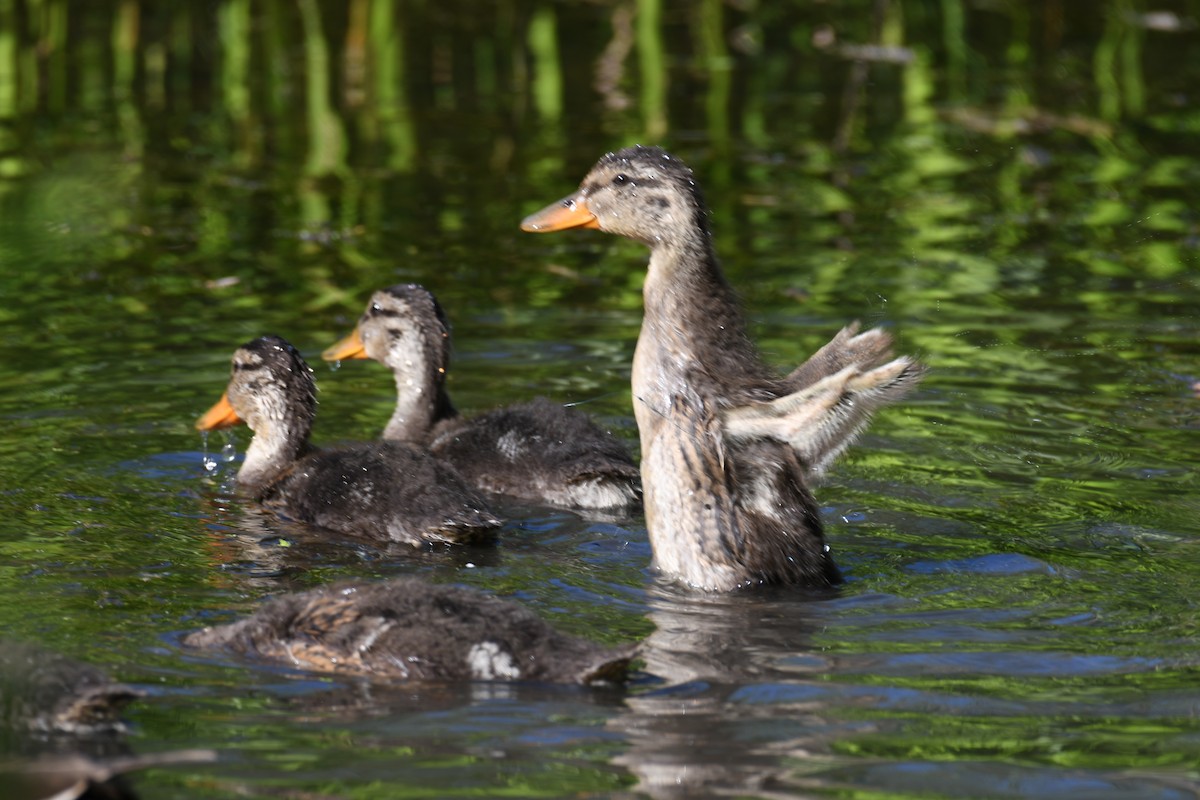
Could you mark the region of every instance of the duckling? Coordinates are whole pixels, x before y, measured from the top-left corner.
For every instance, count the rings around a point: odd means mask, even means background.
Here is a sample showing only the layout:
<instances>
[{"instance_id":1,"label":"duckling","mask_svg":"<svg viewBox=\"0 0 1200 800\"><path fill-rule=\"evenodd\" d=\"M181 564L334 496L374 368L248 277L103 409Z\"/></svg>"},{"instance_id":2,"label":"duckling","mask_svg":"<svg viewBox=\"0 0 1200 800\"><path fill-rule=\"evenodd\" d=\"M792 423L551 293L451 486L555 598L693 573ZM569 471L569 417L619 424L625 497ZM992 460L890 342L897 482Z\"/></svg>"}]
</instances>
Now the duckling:
<instances>
[{"instance_id":1,"label":"duckling","mask_svg":"<svg viewBox=\"0 0 1200 800\"><path fill-rule=\"evenodd\" d=\"M450 354L450 328L445 314L433 294L420 284L396 285L374 293L354 332L322 353L326 360L371 358L393 369L397 390L397 404L382 438L421 445L456 467L469 483L482 490L563 507L625 511L637 506L640 495L639 471L624 445L577 409L564 407L543 398L495 410L467 419L456 410L445 387Z\"/></svg>"},{"instance_id":2,"label":"duckling","mask_svg":"<svg viewBox=\"0 0 1200 800\"><path fill-rule=\"evenodd\" d=\"M239 489L286 517L336 531L382 540L421 544L425 542L467 543L492 539L501 522L450 465L400 442L368 443L319 452L308 443L316 409L315 384L311 370L295 348L279 337L265 336L243 345L233 356L231 381L223 396L195 425L204 431L228 427L244 421L255 433L237 475Z\"/></svg>"},{"instance_id":3,"label":"duckling","mask_svg":"<svg viewBox=\"0 0 1200 800\"><path fill-rule=\"evenodd\" d=\"M0 644L0 726L11 729L24 728L38 732L81 734L122 730L121 710L144 693L123 684L115 682L99 669L37 646L4 639Z\"/></svg>"},{"instance_id":4,"label":"duckling","mask_svg":"<svg viewBox=\"0 0 1200 800\"><path fill-rule=\"evenodd\" d=\"M189 634L183 644L199 648L222 648L311 670L394 681L437 680L532 681L568 683L617 682L623 680L634 652L633 646L607 648L560 632L521 605L462 587L432 584L416 578L402 578L380 583L347 583L273 598L247 619Z\"/></svg>"},{"instance_id":5,"label":"duckling","mask_svg":"<svg viewBox=\"0 0 1200 800\"><path fill-rule=\"evenodd\" d=\"M644 318L633 361L632 390L641 443L645 514L655 562L662 572L701 590L726 591L751 584L776 583L821 587L840 583L840 574L826 545L819 510L808 486L865 426L874 410L901 397L919 381L924 369L906 356L892 360L888 335L849 327L791 374L781 377L764 363L750 340L736 296L718 264L708 224L708 212L691 169L661 148L636 146L603 156L585 177L578 191L523 220L521 228L532 233L590 227L646 244L652 251L643 290Z\"/></svg>"}]
</instances>

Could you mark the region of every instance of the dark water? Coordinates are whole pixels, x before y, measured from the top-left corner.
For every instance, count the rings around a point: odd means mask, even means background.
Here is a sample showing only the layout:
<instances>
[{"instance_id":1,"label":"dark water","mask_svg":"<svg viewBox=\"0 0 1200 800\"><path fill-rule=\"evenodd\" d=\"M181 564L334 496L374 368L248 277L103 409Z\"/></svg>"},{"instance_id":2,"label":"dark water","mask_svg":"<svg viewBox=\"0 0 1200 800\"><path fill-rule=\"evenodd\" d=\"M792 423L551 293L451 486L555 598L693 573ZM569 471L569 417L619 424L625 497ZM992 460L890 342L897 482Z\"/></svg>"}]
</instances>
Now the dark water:
<instances>
[{"instance_id":1,"label":"dark water","mask_svg":"<svg viewBox=\"0 0 1200 800\"><path fill-rule=\"evenodd\" d=\"M96 664L148 694L129 709L128 752L215 748L218 763L149 769L134 781L145 798L525 796L986 797L1184 798L1200 792L1200 482L1197 478L1200 362L1200 4L1192 0L1075 2L597 3L224 0L205 4L0 0L0 588L0 631ZM819 491L832 545L850 581L834 598L782 592L706 598L655 579L642 520L596 521L549 509L516 507L498 548L415 554L341 542L267 518L231 498L228 464L210 474L192 421L220 395L235 346L266 331L285 335L312 358L349 329L371 290L398 281L422 281L438 294L456 326L452 389L460 408L476 411L542 394L586 408L635 445L627 377L639 321L644 249L591 232L533 238L516 230L521 216L570 191L601 152L636 141L663 143L695 167L712 205L716 242L770 361L795 365L852 318L887 326L933 369L917 396L882 415ZM253 608L263 596L343 578L403 575L467 584L521 600L569 631L611 643L645 640L645 670L626 692L496 685L378 687L182 651L180 634ZM392 383L376 364L320 368L319 443L372 437L390 413ZM852 61L871 42L883 61Z\"/></svg>"}]
</instances>

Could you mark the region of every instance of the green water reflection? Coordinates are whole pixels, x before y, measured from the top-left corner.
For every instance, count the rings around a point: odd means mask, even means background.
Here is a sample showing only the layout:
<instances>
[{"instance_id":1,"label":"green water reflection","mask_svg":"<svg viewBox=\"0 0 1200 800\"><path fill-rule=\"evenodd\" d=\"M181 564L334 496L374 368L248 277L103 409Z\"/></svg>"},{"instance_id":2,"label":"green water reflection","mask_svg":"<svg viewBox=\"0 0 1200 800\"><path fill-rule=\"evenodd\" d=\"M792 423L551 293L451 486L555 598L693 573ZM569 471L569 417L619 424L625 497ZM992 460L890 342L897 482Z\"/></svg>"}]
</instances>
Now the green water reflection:
<instances>
[{"instance_id":1,"label":"green water reflection","mask_svg":"<svg viewBox=\"0 0 1200 800\"><path fill-rule=\"evenodd\" d=\"M226 0L204 4L0 0L0 588L0 631L95 663L149 693L130 709L132 751L214 747L218 766L153 769L136 780L144 797L610 796L1189 796L1200 779L1196 687L1200 402L1189 387L1200 378L1200 154L1200 3L859 0L806 4L662 0L449 2ZM437 292L455 323L454 398L468 412L542 395L581 405L635 445L627 375L640 320L644 249L595 234L525 237L515 227L523 215L568 192L600 153L635 141L663 143L693 164L711 203L716 241L769 361L799 363L851 318L886 325L933 369L919 395L882 416L819 491L835 552L851 580L840 596L700 598L654 583L642 520L591 521L548 509L519 509L496 550L417 554L329 540L247 509L230 496L226 470L209 473L192 422L221 392L234 346L266 331L285 335L311 357L347 331L373 289L418 280ZM182 652L179 633L251 608L265 595L339 579L415 573L516 597L573 632L612 643L646 638L648 677L625 693L593 695L528 687L366 687ZM391 382L369 363L320 367L319 443L370 437L383 426L393 401Z\"/></svg>"}]
</instances>

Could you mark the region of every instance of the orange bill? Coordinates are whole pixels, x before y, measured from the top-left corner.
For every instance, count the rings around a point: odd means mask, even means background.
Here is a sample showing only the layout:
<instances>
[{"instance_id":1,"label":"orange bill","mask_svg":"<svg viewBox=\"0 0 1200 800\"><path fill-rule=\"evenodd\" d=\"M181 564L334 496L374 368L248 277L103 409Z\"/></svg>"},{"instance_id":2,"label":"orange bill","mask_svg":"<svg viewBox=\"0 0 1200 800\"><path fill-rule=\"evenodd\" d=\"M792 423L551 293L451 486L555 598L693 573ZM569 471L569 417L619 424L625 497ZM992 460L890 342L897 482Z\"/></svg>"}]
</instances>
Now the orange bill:
<instances>
[{"instance_id":1,"label":"orange bill","mask_svg":"<svg viewBox=\"0 0 1200 800\"><path fill-rule=\"evenodd\" d=\"M327 361L336 361L352 359L368 359L358 326L352 333L323 351L322 358Z\"/></svg>"},{"instance_id":2,"label":"orange bill","mask_svg":"<svg viewBox=\"0 0 1200 800\"><path fill-rule=\"evenodd\" d=\"M198 430L205 431L228 428L243 422L234 410L229 401L227 393L223 393L219 401L200 418L196 421L195 426Z\"/></svg>"},{"instance_id":3,"label":"orange bill","mask_svg":"<svg viewBox=\"0 0 1200 800\"><path fill-rule=\"evenodd\" d=\"M599 229L599 222L588 208L585 200L577 195L572 195L525 218L520 227L525 232L551 232L575 228Z\"/></svg>"}]
</instances>

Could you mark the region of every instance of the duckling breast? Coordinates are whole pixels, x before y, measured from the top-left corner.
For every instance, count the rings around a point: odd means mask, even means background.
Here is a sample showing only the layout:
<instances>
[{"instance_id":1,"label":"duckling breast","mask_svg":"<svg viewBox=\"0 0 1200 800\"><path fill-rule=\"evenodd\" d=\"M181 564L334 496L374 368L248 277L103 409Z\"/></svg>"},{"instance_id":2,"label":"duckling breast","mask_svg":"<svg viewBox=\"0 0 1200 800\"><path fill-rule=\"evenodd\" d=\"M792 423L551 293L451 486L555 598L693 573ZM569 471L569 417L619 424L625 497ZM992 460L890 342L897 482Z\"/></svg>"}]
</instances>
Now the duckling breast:
<instances>
[{"instance_id":1,"label":"duckling breast","mask_svg":"<svg viewBox=\"0 0 1200 800\"><path fill-rule=\"evenodd\" d=\"M754 583L799 583L828 586L840 580L826 547L818 508L803 479L803 467L788 446L770 440L728 441L713 405L694 393L675 395L667 411L643 429L643 474L653 479L645 480L644 497L648 530L657 568L693 587L713 591L726 591Z\"/></svg>"},{"instance_id":2,"label":"duckling breast","mask_svg":"<svg viewBox=\"0 0 1200 800\"><path fill-rule=\"evenodd\" d=\"M485 491L573 508L628 508L636 504L640 485L638 468L622 442L595 424L586 414L540 397L528 402L492 411L447 428L431 443L431 451L455 466L469 483Z\"/></svg>"}]
</instances>

